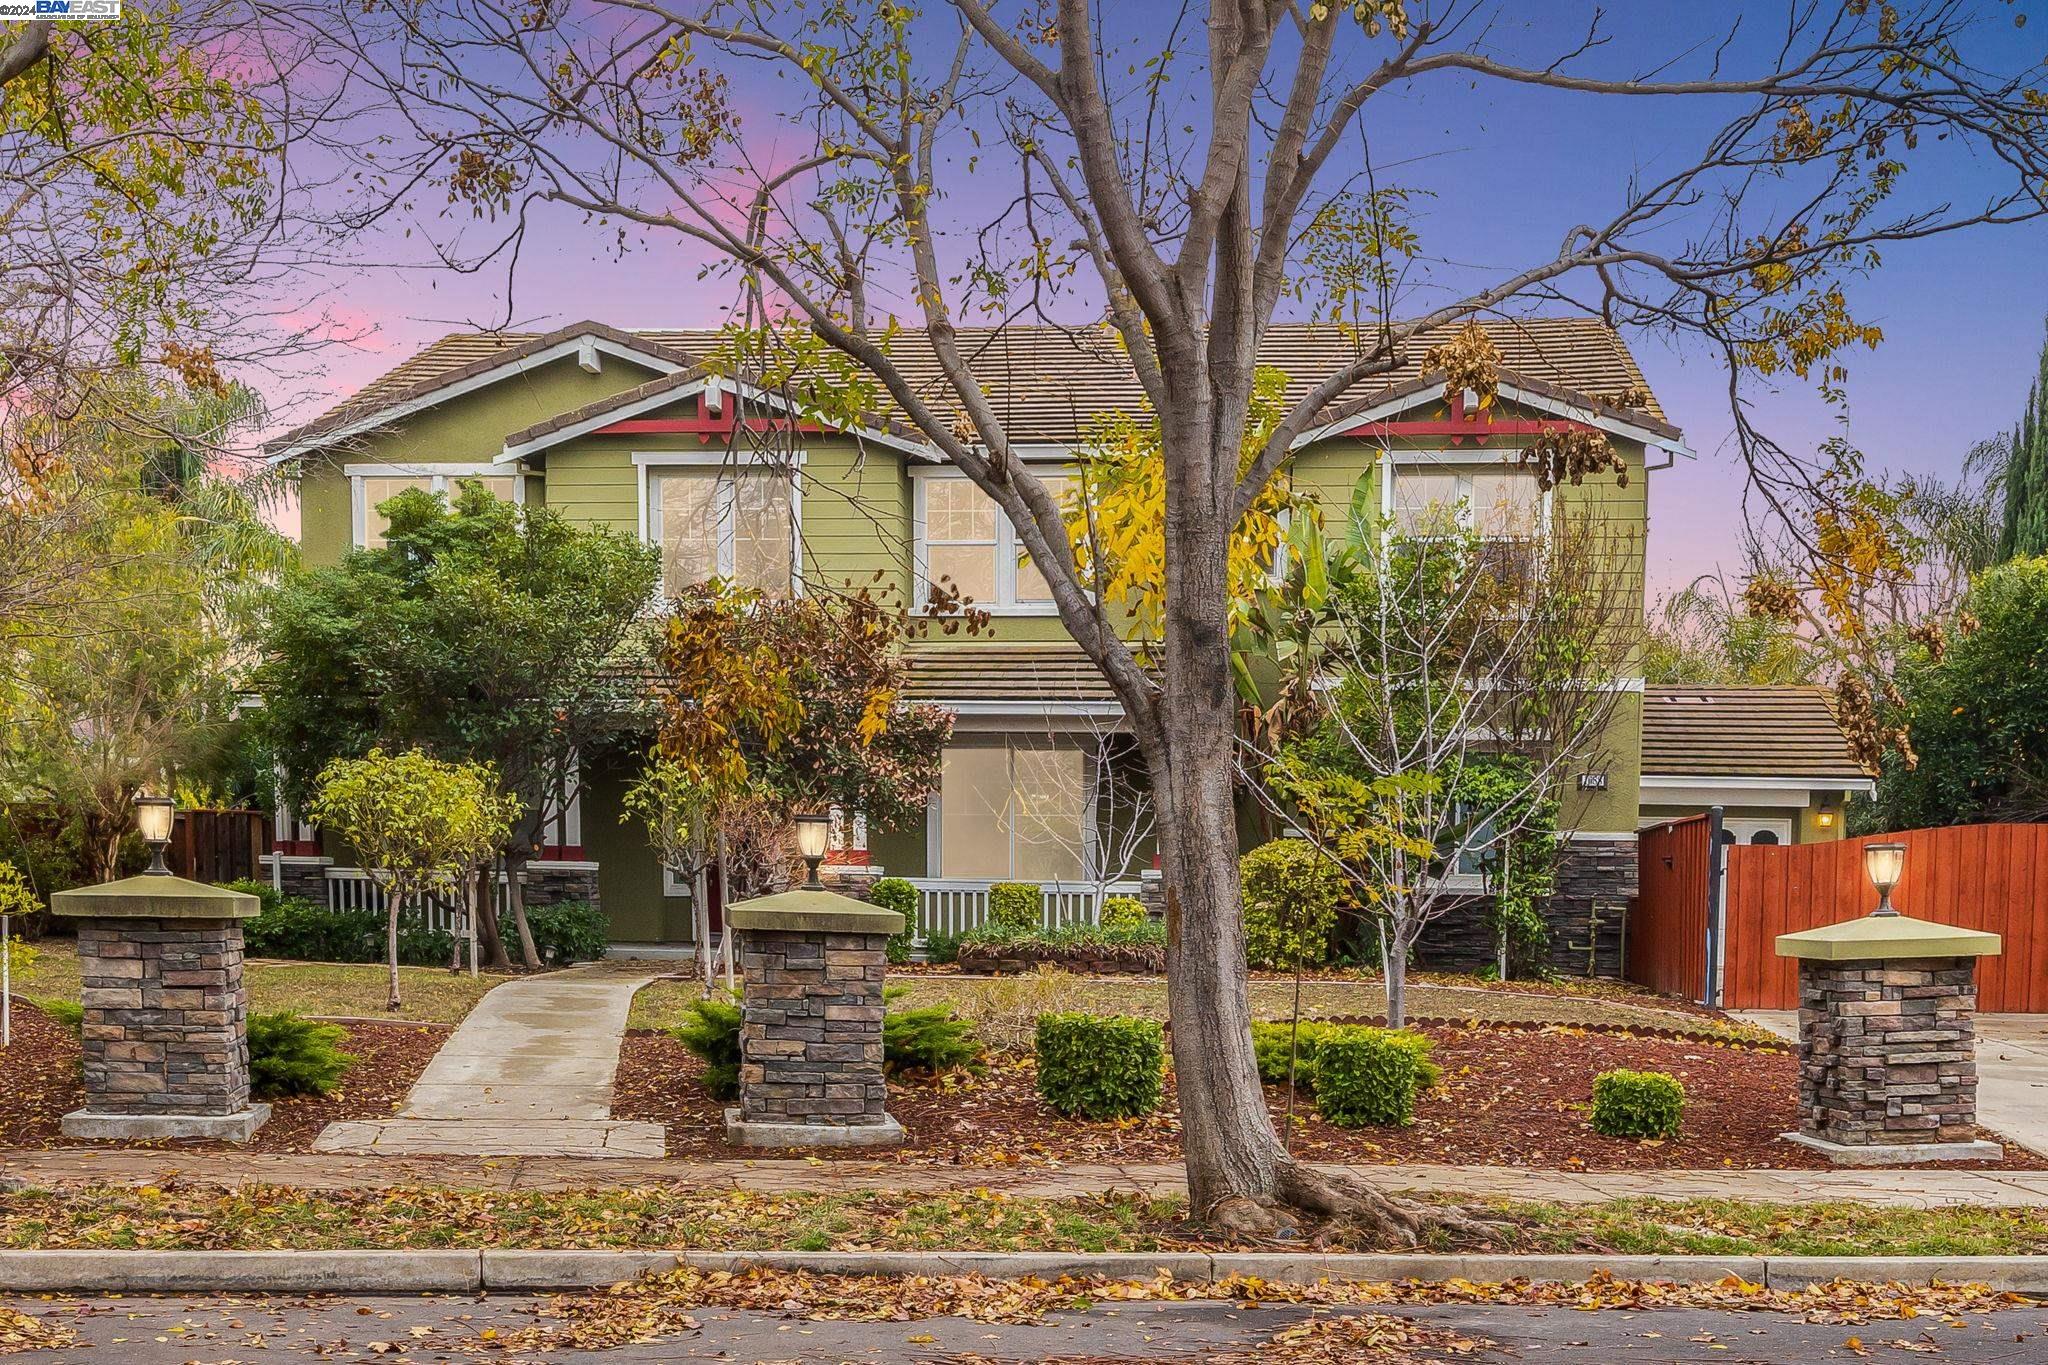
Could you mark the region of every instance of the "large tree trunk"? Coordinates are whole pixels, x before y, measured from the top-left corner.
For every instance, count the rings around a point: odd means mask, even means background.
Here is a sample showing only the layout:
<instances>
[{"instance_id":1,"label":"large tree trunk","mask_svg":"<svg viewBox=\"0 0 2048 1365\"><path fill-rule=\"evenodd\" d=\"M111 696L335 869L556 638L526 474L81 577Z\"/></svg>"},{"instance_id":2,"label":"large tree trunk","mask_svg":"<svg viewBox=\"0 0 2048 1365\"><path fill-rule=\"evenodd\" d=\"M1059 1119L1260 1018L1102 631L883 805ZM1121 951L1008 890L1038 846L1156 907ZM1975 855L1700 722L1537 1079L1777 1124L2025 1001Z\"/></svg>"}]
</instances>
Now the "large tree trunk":
<instances>
[{"instance_id":1,"label":"large tree trunk","mask_svg":"<svg viewBox=\"0 0 2048 1365\"><path fill-rule=\"evenodd\" d=\"M494 864L487 864L476 873L476 927L485 967L493 971L510 972L511 964L502 939L495 895L494 881L497 869Z\"/></svg>"},{"instance_id":2,"label":"large tree trunk","mask_svg":"<svg viewBox=\"0 0 2048 1365\"><path fill-rule=\"evenodd\" d=\"M520 846L507 857L508 894L521 951L521 959L524 969L530 971L539 970L541 963L532 936L526 913L523 874L528 860L525 846Z\"/></svg>"}]
</instances>

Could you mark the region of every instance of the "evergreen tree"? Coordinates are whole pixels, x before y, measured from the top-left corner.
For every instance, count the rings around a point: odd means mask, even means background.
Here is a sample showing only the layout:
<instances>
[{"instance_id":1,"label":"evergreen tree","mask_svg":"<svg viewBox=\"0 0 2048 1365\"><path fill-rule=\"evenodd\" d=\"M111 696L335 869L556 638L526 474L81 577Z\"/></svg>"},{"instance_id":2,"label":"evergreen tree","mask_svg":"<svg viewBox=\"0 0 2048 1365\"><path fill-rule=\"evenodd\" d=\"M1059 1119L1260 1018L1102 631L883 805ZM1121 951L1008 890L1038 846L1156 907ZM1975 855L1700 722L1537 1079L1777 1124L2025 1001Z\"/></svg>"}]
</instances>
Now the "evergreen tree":
<instances>
[{"instance_id":1,"label":"evergreen tree","mask_svg":"<svg viewBox=\"0 0 2048 1365\"><path fill-rule=\"evenodd\" d=\"M2048 554L2048 341L2043 344L2036 379L2029 392L2025 410L2013 436L2012 454L2007 475L2005 516L2000 548L2002 560Z\"/></svg>"}]
</instances>

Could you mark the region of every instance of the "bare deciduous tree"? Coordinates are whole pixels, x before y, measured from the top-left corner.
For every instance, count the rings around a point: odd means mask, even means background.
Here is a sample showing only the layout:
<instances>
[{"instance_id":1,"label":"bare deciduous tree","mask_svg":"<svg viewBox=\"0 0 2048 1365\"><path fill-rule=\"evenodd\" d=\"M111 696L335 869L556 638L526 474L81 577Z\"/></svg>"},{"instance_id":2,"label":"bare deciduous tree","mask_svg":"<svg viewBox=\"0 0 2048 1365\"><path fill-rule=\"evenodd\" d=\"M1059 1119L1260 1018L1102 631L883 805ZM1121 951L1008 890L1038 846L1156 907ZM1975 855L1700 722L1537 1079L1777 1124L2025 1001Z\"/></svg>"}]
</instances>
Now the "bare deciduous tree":
<instances>
[{"instance_id":1,"label":"bare deciduous tree","mask_svg":"<svg viewBox=\"0 0 2048 1365\"><path fill-rule=\"evenodd\" d=\"M555 206L604 224L626 248L662 240L728 266L742 287L870 375L875 402L998 502L1047 580L1060 619L1117 692L1154 780L1168 898L1169 972L1184 1146L1195 1216L1222 1230L1271 1235L1300 1211L1370 1216L1383 1236L1415 1235L1433 1216L1289 1160L1264 1110L1251 1047L1232 814L1235 722L1227 630L1229 537L1246 508L1321 419L1462 319L1541 303L1594 309L1617 326L1693 335L1727 361L1740 450L1775 503L1805 486L1796 462L1752 423L1741 377L1785 371L1834 382L1844 352L1877 336L1851 312L1844 287L1896 242L2040 217L2048 164L2036 62L2012 48L2011 14L1999 5L1788 4L1759 35L1715 11L1663 44L1612 41L1597 10L1573 39L1507 23L1486 0L1215 1L1163 15L1157 7L952 0L936 5L460 0L453 4L336 7L320 29L385 138L363 180L428 217L437 252L467 267L517 261L533 216ZM1058 500L1018 455L1004 405L975 363L987 336L971 327L1060 311L1103 318L1163 429L1167 587L1158 670L1145 668L1075 571ZM1594 202L1556 207L1556 247L1490 273L1424 259L1384 172L1488 133L1458 126L1431 145L1375 122L1386 100L1471 87L1475 124L1491 91L1598 104L1624 119L1653 101L1683 104L1710 129L1695 146L1669 146ZM1304 384L1251 460L1240 460L1261 340L1282 304L1352 323L1353 357ZM1960 152L1998 170L2003 182L1970 203L1920 166ZM936 370L911 374L895 352L898 319L926 337ZM1000 203L983 213L967 187L993 184Z\"/></svg>"}]
</instances>

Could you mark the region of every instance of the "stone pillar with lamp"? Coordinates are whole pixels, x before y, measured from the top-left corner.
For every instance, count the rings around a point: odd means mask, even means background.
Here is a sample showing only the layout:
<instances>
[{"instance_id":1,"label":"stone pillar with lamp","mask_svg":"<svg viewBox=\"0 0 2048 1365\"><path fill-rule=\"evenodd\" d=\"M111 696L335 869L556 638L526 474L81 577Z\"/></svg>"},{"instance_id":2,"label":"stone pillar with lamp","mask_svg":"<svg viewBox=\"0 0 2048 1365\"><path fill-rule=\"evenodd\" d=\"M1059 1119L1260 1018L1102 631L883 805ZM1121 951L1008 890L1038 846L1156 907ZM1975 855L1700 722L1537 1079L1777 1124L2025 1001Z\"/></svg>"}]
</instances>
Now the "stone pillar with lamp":
<instances>
[{"instance_id":1,"label":"stone pillar with lamp","mask_svg":"<svg viewBox=\"0 0 2048 1365\"><path fill-rule=\"evenodd\" d=\"M56 893L51 899L52 913L77 919L82 982L82 1042L86 1104L60 1121L65 1136L93 1139L205 1139L244 1142L269 1117L269 1105L251 1103L241 921L258 913L257 897L173 876L163 859L176 811L169 798L142 796L136 802L138 831L152 850L152 866L140 876Z\"/></svg>"},{"instance_id":2,"label":"stone pillar with lamp","mask_svg":"<svg viewBox=\"0 0 2048 1365\"><path fill-rule=\"evenodd\" d=\"M1904 872L1905 844L1875 841L1864 846L1865 867L1880 896L1876 910L1858 919L1777 938L1777 955L1799 960L1800 1130L1783 1136L1847 1165L1890 1165L1940 1161L1997 1160L2004 1155L1999 1144L1976 1137L1975 960L2001 952L2000 935L1923 921L1900 913L1890 899Z\"/></svg>"},{"instance_id":3,"label":"stone pillar with lamp","mask_svg":"<svg viewBox=\"0 0 2048 1365\"><path fill-rule=\"evenodd\" d=\"M761 1147L876 1146L902 1141L902 1126L886 1112L882 1033L886 942L905 927L903 915L827 890L819 880L819 866L828 848L829 818L821 814L798 816L796 836L809 873L804 887L727 906L727 921L740 936L743 982L739 1105L726 1113L728 1139L739 1145Z\"/></svg>"}]
</instances>

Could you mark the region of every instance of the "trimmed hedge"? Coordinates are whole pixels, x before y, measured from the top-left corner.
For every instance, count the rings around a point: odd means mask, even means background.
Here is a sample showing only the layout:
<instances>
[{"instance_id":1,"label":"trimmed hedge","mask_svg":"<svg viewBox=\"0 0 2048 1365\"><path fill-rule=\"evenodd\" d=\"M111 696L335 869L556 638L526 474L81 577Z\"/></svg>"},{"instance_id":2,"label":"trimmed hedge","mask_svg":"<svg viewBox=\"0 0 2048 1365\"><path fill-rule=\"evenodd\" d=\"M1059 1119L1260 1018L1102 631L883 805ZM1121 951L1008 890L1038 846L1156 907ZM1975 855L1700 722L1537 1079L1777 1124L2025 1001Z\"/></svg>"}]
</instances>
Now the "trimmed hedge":
<instances>
[{"instance_id":1,"label":"trimmed hedge","mask_svg":"<svg viewBox=\"0 0 2048 1365\"><path fill-rule=\"evenodd\" d=\"M905 929L901 933L891 936L886 945L887 962L898 965L909 962L917 929L918 893L910 881L899 877L884 877L873 883L868 892L869 901L880 908L896 911L904 916Z\"/></svg>"},{"instance_id":2,"label":"trimmed hedge","mask_svg":"<svg viewBox=\"0 0 2048 1365\"><path fill-rule=\"evenodd\" d=\"M1043 892L1038 884L1023 882L998 882L989 888L989 910L987 926L993 929L1015 933L1026 933L1042 928L1044 912Z\"/></svg>"},{"instance_id":3,"label":"trimmed hedge","mask_svg":"<svg viewBox=\"0 0 2048 1365\"><path fill-rule=\"evenodd\" d=\"M1433 1045L1426 1037L1408 1032L1359 1027L1323 1038L1316 1048L1314 1081L1317 1109L1327 1121L1339 1126L1404 1125L1412 1122L1416 1098L1436 1082L1441 1070L1427 1057Z\"/></svg>"},{"instance_id":4,"label":"trimmed hedge","mask_svg":"<svg viewBox=\"0 0 2048 1365\"><path fill-rule=\"evenodd\" d=\"M1162 1096L1165 1061L1163 1026L1156 1020L1066 1012L1041 1015L1036 1023L1035 1044L1038 1092L1053 1109L1068 1116L1099 1120L1135 1117L1156 1110Z\"/></svg>"},{"instance_id":5,"label":"trimmed hedge","mask_svg":"<svg viewBox=\"0 0 2048 1365\"><path fill-rule=\"evenodd\" d=\"M1666 1139L1676 1137L1680 1131L1684 1099L1683 1085L1668 1073L1615 1069L1600 1074L1594 1080L1592 1122L1595 1131L1613 1137Z\"/></svg>"},{"instance_id":6,"label":"trimmed hedge","mask_svg":"<svg viewBox=\"0 0 2048 1365\"><path fill-rule=\"evenodd\" d=\"M377 963L385 960L386 918L383 912L369 909L331 910L303 898L278 895L267 883L244 881L227 883L228 888L259 896L260 914L242 923L246 956L335 963ZM401 914L399 930L399 960L401 965L446 966L455 946L452 934L428 927L422 916Z\"/></svg>"},{"instance_id":7,"label":"trimmed hedge","mask_svg":"<svg viewBox=\"0 0 2048 1365\"><path fill-rule=\"evenodd\" d=\"M1118 895L1104 898L1099 918L1102 929L1113 931L1127 931L1140 929L1150 921L1143 903L1135 897Z\"/></svg>"},{"instance_id":8,"label":"trimmed hedge","mask_svg":"<svg viewBox=\"0 0 2048 1365\"><path fill-rule=\"evenodd\" d=\"M1340 904L1345 900L1346 888L1342 872L1304 839L1276 839L1243 854L1240 864L1247 957L1252 967L1275 970L1320 967L1329 964Z\"/></svg>"},{"instance_id":9,"label":"trimmed hedge","mask_svg":"<svg viewBox=\"0 0 2048 1365\"><path fill-rule=\"evenodd\" d=\"M1294 1081L1302 1090L1314 1090L1315 1058L1321 1045L1328 1038L1343 1035L1360 1027L1303 1020L1298 1026L1298 1033L1286 1022L1253 1022L1251 1031L1259 1073L1263 1083L1279 1085L1288 1083L1290 1058L1294 1063Z\"/></svg>"},{"instance_id":10,"label":"trimmed hedge","mask_svg":"<svg viewBox=\"0 0 2048 1365\"><path fill-rule=\"evenodd\" d=\"M330 1095L340 1085L341 1077L357 1058L339 1048L347 1033L338 1025L310 1020L292 1010L250 1014L247 1021L251 1092L257 1098Z\"/></svg>"},{"instance_id":11,"label":"trimmed hedge","mask_svg":"<svg viewBox=\"0 0 2048 1365\"><path fill-rule=\"evenodd\" d=\"M544 962L567 963L598 960L604 957L610 942L610 923L601 909L584 902L571 901L551 905L527 907L527 920L537 951ZM516 928L507 922L503 931L516 937Z\"/></svg>"}]
</instances>

